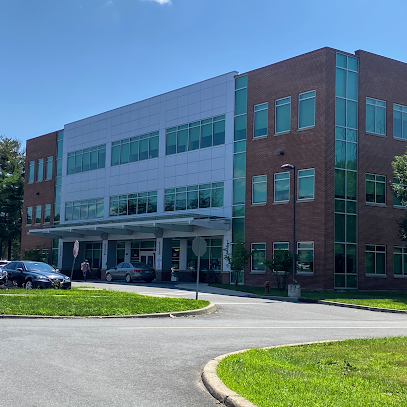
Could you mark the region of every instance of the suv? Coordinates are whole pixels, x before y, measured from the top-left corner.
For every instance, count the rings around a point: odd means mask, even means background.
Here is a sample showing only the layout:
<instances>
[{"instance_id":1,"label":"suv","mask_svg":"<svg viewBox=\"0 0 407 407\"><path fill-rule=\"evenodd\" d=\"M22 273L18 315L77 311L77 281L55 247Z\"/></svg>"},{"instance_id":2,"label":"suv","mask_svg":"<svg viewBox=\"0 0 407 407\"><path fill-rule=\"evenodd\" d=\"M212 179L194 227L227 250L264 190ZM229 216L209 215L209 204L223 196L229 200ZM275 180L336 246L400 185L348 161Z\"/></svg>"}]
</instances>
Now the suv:
<instances>
[{"instance_id":1,"label":"suv","mask_svg":"<svg viewBox=\"0 0 407 407\"><path fill-rule=\"evenodd\" d=\"M15 287L25 287L26 289L39 288L63 288L67 289L71 288L71 281L69 277L62 274L51 266L43 262L27 261L12 261L2 269L8 273L8 278Z\"/></svg>"}]
</instances>

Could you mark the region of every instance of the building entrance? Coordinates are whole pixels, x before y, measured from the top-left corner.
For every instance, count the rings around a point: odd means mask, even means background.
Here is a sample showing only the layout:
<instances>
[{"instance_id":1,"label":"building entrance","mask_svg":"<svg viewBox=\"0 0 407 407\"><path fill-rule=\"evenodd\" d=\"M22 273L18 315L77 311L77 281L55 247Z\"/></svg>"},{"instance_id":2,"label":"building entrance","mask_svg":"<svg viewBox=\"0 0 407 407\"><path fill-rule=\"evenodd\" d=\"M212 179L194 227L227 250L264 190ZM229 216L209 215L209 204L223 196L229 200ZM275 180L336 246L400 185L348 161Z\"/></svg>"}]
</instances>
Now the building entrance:
<instances>
[{"instance_id":1,"label":"building entrance","mask_svg":"<svg viewBox=\"0 0 407 407\"><path fill-rule=\"evenodd\" d=\"M140 262L144 263L153 268L155 268L155 252L147 251L140 251Z\"/></svg>"}]
</instances>

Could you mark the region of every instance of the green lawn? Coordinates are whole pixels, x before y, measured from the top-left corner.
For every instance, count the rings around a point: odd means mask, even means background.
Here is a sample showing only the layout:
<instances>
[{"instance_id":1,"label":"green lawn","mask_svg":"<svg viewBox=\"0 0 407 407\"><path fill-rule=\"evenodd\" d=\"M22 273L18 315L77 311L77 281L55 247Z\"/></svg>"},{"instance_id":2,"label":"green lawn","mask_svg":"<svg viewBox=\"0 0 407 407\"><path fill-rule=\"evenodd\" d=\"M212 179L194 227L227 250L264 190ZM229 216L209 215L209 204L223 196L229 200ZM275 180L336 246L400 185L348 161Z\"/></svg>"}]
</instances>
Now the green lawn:
<instances>
[{"instance_id":1,"label":"green lawn","mask_svg":"<svg viewBox=\"0 0 407 407\"><path fill-rule=\"evenodd\" d=\"M397 292L378 291L376 292L360 292L356 291L342 292L324 292L302 291L302 298L308 299L321 300L354 304L376 307L394 309L407 310L407 293ZM234 290L243 292L247 292L263 296L265 295L287 297L287 290L281 291L270 288L270 294L265 294L263 287L239 286L231 284L211 284L212 286Z\"/></svg>"},{"instance_id":2,"label":"green lawn","mask_svg":"<svg viewBox=\"0 0 407 407\"><path fill-rule=\"evenodd\" d=\"M101 290L78 288L73 288L69 290L30 290L18 289L0 290L0 314L35 315L62 316L98 316L121 315L131 315L182 311L203 308L210 303L206 301L177 298L167 298L146 296L110 290Z\"/></svg>"},{"instance_id":3,"label":"green lawn","mask_svg":"<svg viewBox=\"0 0 407 407\"><path fill-rule=\"evenodd\" d=\"M407 360L406 355L407 337L390 338L353 340L289 347L282 347L265 350L255 349L242 353L229 356L219 363L217 373L226 386L260 407L407 407Z\"/></svg>"}]
</instances>

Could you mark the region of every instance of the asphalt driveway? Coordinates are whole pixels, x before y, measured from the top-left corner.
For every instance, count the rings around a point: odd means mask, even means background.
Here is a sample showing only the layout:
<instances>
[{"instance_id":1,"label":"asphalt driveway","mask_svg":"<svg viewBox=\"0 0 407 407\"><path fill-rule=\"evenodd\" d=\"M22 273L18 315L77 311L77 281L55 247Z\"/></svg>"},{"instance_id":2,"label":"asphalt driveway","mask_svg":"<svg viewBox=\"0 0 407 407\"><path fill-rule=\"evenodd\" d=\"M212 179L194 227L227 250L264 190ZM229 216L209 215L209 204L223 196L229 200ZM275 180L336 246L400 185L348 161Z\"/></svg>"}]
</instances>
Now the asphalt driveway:
<instances>
[{"instance_id":1,"label":"asphalt driveway","mask_svg":"<svg viewBox=\"0 0 407 407\"><path fill-rule=\"evenodd\" d=\"M101 407L131 406L144 407L166 406L170 407L213 407L219 404L202 387L200 380L201 369L210 359L225 353L246 348L308 341L383 336L407 335L407 315L388 314L316 304L294 303L245 297L245 293L237 293L201 285L199 299L206 299L218 305L218 313L196 317L156 319L72 319L56 320L0 319L0 384L5 390L0 398L0 407L96 406ZM130 291L151 295L195 298L195 284L168 285L160 284L111 284L89 282L85 285ZM74 286L86 284L74 282Z\"/></svg>"}]
</instances>

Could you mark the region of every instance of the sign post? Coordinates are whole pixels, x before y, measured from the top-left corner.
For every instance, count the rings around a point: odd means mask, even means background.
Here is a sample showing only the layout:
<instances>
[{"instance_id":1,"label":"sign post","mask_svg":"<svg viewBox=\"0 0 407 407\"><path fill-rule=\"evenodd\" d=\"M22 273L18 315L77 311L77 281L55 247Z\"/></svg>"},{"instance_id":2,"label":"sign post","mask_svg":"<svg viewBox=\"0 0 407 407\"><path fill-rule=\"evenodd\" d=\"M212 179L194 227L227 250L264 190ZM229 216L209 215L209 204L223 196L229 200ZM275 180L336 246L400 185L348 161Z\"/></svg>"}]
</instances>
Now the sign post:
<instances>
[{"instance_id":1,"label":"sign post","mask_svg":"<svg viewBox=\"0 0 407 407\"><path fill-rule=\"evenodd\" d=\"M72 282L74 266L76 258L79 252L79 242L77 239L74 244L73 251L73 256L74 256L72 268L71 273L71 280Z\"/></svg>"},{"instance_id":2,"label":"sign post","mask_svg":"<svg viewBox=\"0 0 407 407\"><path fill-rule=\"evenodd\" d=\"M196 293L196 299L198 299L199 282L200 266L200 260L201 256L205 254L207 250L207 244L204 238L199 236L193 240L192 245L192 249L194 253L198 258L197 268L197 272Z\"/></svg>"}]
</instances>

